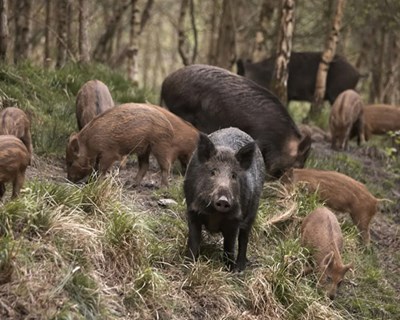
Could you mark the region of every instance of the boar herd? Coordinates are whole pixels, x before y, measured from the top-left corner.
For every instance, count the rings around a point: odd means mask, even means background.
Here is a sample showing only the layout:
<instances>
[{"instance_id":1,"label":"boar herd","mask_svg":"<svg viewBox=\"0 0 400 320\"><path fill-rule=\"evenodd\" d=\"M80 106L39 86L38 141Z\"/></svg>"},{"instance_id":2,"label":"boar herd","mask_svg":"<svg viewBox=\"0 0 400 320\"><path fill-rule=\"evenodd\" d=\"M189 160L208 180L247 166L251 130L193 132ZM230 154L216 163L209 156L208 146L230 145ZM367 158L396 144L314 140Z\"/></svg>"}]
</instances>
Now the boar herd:
<instances>
[{"instance_id":1,"label":"boar herd","mask_svg":"<svg viewBox=\"0 0 400 320\"><path fill-rule=\"evenodd\" d=\"M364 185L345 175L335 172L303 168L311 149L312 137L307 126L299 129L284 106L274 94L249 79L217 67L206 65L190 65L171 73L162 83L161 100L167 108L146 103L127 103L116 106L106 85L98 80L91 80L82 86L76 97L76 115L79 132L71 133L66 148L67 179L75 183L81 182L94 172L104 177L115 163L123 163L128 155L135 154L138 160L138 169L134 182L140 184L149 168L150 155L155 157L161 172L160 186L168 187L171 169L175 161L179 161L185 175L183 187L187 208L188 236L186 258L195 259L199 256L202 229L223 234L223 257L228 270L244 271L247 261L247 248L251 229L256 217L265 180L279 179L289 187L301 183L310 192L318 194L328 207L318 208L304 219L301 229L301 243L312 251L320 275L320 284L326 288L329 297L333 299L337 289L351 265L344 265L341 258L343 239L337 218L331 211L348 213L359 230L365 245L370 243L370 223L377 210L377 200ZM395 129L390 120L395 113L400 124L400 109L384 106L364 106L358 94L351 89L338 94L332 108L330 120L332 147L346 149L350 138L356 135L360 144L372 134ZM6 108L0 114L0 198L5 194L5 182L13 182L12 198L17 196L24 182L26 169L33 155L29 119L23 111L17 108ZM388 115L377 122L375 112ZM239 253L235 257L236 241Z\"/></svg>"}]
</instances>

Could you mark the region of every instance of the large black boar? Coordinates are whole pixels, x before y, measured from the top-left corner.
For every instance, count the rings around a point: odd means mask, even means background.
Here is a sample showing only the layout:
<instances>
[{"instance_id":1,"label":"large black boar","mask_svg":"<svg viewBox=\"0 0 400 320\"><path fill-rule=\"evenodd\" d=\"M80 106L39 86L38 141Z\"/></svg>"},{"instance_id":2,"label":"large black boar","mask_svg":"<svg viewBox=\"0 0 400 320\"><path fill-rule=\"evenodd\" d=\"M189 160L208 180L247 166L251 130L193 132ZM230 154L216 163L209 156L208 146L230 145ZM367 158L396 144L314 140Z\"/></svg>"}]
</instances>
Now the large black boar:
<instances>
[{"instance_id":1,"label":"large black boar","mask_svg":"<svg viewBox=\"0 0 400 320\"><path fill-rule=\"evenodd\" d=\"M320 61L321 61L322 52L292 52L289 64L289 74L287 90L288 100L313 101L316 83L316 77ZM337 96L342 92L348 89L354 89L360 77L359 73L342 55L336 55L330 65L327 78L325 100L329 100L332 105ZM276 57L272 57L256 63L254 63L238 60L237 64L238 74L247 77L263 87L271 88L271 80L274 73Z\"/></svg>"},{"instance_id":2,"label":"large black boar","mask_svg":"<svg viewBox=\"0 0 400 320\"><path fill-rule=\"evenodd\" d=\"M224 259L229 269L241 271L245 268L247 247L250 231L258 210L259 200L265 176L265 170L261 153L254 141L249 135L236 128L224 128L207 136L201 132L198 147L189 163L184 182L184 191L186 199L189 231L188 244L188 256L192 258L198 257L201 238L201 230L203 225L211 232L222 232L224 239ZM234 260L235 242L238 238L238 254L235 266Z\"/></svg>"},{"instance_id":3,"label":"large black boar","mask_svg":"<svg viewBox=\"0 0 400 320\"><path fill-rule=\"evenodd\" d=\"M274 177L279 177L288 167L302 167L308 155L312 140L308 136L303 139L296 125L285 108L276 96L249 80L221 68L205 65L192 65L180 69L168 76L162 84L161 98L172 112L190 122L201 131L208 133L227 127L236 127L249 134L258 144L262 153L268 174Z\"/></svg>"}]
</instances>

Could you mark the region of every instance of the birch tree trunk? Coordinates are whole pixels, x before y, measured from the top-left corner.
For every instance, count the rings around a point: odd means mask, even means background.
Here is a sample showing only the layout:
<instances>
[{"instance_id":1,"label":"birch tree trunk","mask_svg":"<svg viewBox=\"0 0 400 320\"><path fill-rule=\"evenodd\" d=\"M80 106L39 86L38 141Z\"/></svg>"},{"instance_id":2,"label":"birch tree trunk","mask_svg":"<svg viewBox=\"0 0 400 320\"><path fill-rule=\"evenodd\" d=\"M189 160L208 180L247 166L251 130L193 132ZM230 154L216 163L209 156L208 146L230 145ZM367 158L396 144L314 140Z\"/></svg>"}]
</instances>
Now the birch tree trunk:
<instances>
[{"instance_id":1,"label":"birch tree trunk","mask_svg":"<svg viewBox=\"0 0 400 320\"><path fill-rule=\"evenodd\" d=\"M310 113L310 118L315 118L320 114L324 99L326 88L326 82L329 66L336 52L336 48L339 37L340 30L342 17L345 4L345 0L337 0L335 13L332 24L332 28L324 51L322 55L317 74L316 81L316 85L314 97L314 101L311 106Z\"/></svg>"},{"instance_id":2,"label":"birch tree trunk","mask_svg":"<svg viewBox=\"0 0 400 320\"><path fill-rule=\"evenodd\" d=\"M282 0L282 9L280 27L279 38L277 48L277 56L275 64L275 71L273 79L272 86L273 90L285 106L287 103L287 92L288 70L288 66L290 59L295 18L295 0Z\"/></svg>"},{"instance_id":3,"label":"birch tree trunk","mask_svg":"<svg viewBox=\"0 0 400 320\"><path fill-rule=\"evenodd\" d=\"M9 62L9 39L8 18L8 4L7 0L0 0L0 60L4 62Z\"/></svg>"},{"instance_id":4,"label":"birch tree trunk","mask_svg":"<svg viewBox=\"0 0 400 320\"><path fill-rule=\"evenodd\" d=\"M56 68L60 68L65 65L67 56L67 20L68 0L58 0L57 17L58 22L57 25L57 53Z\"/></svg>"},{"instance_id":5,"label":"birch tree trunk","mask_svg":"<svg viewBox=\"0 0 400 320\"><path fill-rule=\"evenodd\" d=\"M79 59L80 63L89 63L90 61L90 50L88 34L88 12L87 1L83 0L79 0L79 41L78 39L79 45L78 44L79 50Z\"/></svg>"},{"instance_id":6,"label":"birch tree trunk","mask_svg":"<svg viewBox=\"0 0 400 320\"><path fill-rule=\"evenodd\" d=\"M128 79L132 81L136 85L138 85L138 60L137 62L138 54L138 39L137 26L139 25L137 21L137 16L138 12L137 5L137 0L131 0L131 10L130 25L130 29L129 46L127 51L128 65Z\"/></svg>"}]
</instances>

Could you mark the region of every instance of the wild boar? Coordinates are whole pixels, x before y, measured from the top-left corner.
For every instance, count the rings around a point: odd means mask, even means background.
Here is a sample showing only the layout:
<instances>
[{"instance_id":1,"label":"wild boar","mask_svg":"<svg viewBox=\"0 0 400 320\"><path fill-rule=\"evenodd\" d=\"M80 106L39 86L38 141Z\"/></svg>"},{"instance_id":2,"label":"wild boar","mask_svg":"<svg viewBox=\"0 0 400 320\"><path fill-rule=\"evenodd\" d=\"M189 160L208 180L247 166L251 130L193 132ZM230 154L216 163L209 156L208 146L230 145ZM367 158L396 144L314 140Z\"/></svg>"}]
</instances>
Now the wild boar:
<instances>
[{"instance_id":1,"label":"wild boar","mask_svg":"<svg viewBox=\"0 0 400 320\"><path fill-rule=\"evenodd\" d=\"M14 107L7 107L0 112L0 135L13 135L20 139L24 144L29 154L29 159L31 159L33 150L32 143L31 134L30 121L28 117L24 111L18 108Z\"/></svg>"},{"instance_id":2,"label":"wild boar","mask_svg":"<svg viewBox=\"0 0 400 320\"><path fill-rule=\"evenodd\" d=\"M338 172L313 169L294 169L288 171L281 180L285 183L291 182L295 184L300 183L304 184L309 192L316 192L319 196L321 200L325 201L328 207L339 212L349 213L353 222L358 228L361 233L362 238L365 245L369 245L370 241L370 223L377 211L377 205L378 201L368 190L363 184L345 175Z\"/></svg>"},{"instance_id":3,"label":"wild boar","mask_svg":"<svg viewBox=\"0 0 400 320\"><path fill-rule=\"evenodd\" d=\"M312 126L304 124L300 124L298 127L303 137L304 136L310 136L312 142L331 142L331 136L329 132L327 132L320 128L316 126Z\"/></svg>"},{"instance_id":4,"label":"wild boar","mask_svg":"<svg viewBox=\"0 0 400 320\"><path fill-rule=\"evenodd\" d=\"M192 157L187 169L184 182L184 193L186 198L189 233L187 257L196 258L199 254L199 248L201 240L201 231L203 224L209 232L221 232L224 239L224 259L228 269L240 271L244 269L247 261L246 254L249 236L258 208L260 196L265 176L265 170L262 155L254 140L247 134L236 128L227 128L216 131L208 136L200 132L198 146ZM234 260L236 239L238 239L238 254L235 265Z\"/></svg>"},{"instance_id":5,"label":"wild boar","mask_svg":"<svg viewBox=\"0 0 400 320\"><path fill-rule=\"evenodd\" d=\"M301 244L311 250L319 272L320 276L319 284L323 286L327 292L329 298L333 300L335 298L338 288L341 284L347 271L352 268L352 264L343 265L341 254L343 247L343 238L340 226L336 217L330 210L324 207L321 207L316 209L303 219L301 230Z\"/></svg>"},{"instance_id":6,"label":"wild boar","mask_svg":"<svg viewBox=\"0 0 400 320\"><path fill-rule=\"evenodd\" d=\"M96 116L100 114L106 110L113 107L114 103L111 95L107 86L102 82L98 80L90 80L83 85L78 92L76 99L76 114L79 131L89 122Z\"/></svg>"},{"instance_id":7,"label":"wild boar","mask_svg":"<svg viewBox=\"0 0 400 320\"><path fill-rule=\"evenodd\" d=\"M5 183L12 182L13 185L12 198L17 197L24 183L26 169L30 161L30 154L26 147L22 142L22 141L13 135L0 135L0 200L6 191L5 187Z\"/></svg>"},{"instance_id":8,"label":"wild boar","mask_svg":"<svg viewBox=\"0 0 400 320\"><path fill-rule=\"evenodd\" d=\"M364 123L365 139L368 141L372 134L384 134L390 131L395 131L400 130L400 108L395 106L374 104L376 105L368 105L364 107Z\"/></svg>"},{"instance_id":9,"label":"wild boar","mask_svg":"<svg viewBox=\"0 0 400 320\"><path fill-rule=\"evenodd\" d=\"M339 95L335 101L332 107L329 119L329 123L332 140L332 149L342 149L347 150L348 146L348 142L351 137L352 131L356 133L358 145L365 142L364 134L363 113L363 102L359 94L353 90L346 90Z\"/></svg>"},{"instance_id":10,"label":"wild boar","mask_svg":"<svg viewBox=\"0 0 400 320\"><path fill-rule=\"evenodd\" d=\"M292 52L288 66L289 74L287 89L288 101L295 100L312 102L314 98L314 94L316 85L316 78L319 65L322 56L322 52ZM329 67L326 84L325 100L329 100L332 105L340 93L348 89L355 89L360 77L359 72L342 56L336 54ZM256 63L238 60L237 64L238 74L247 77L263 87L271 89L271 81L274 73L276 57L272 57Z\"/></svg>"},{"instance_id":11,"label":"wild boar","mask_svg":"<svg viewBox=\"0 0 400 320\"><path fill-rule=\"evenodd\" d=\"M288 168L293 166L302 167L307 159L311 145L310 136L302 137L296 125L286 109L276 96L249 80L221 68L205 65L191 65L180 69L167 76L162 85L161 98L171 111L194 125L199 130L206 133L210 133L219 129L229 127L236 127L249 134L257 143L262 153L268 174L272 177L278 177Z\"/></svg>"},{"instance_id":12,"label":"wild boar","mask_svg":"<svg viewBox=\"0 0 400 320\"><path fill-rule=\"evenodd\" d=\"M134 181L139 184L148 170L150 152L154 155L161 169L161 186L168 186L168 178L175 150L172 146L174 139L174 129L164 113L150 105L142 104L128 103L107 110L92 120L78 133L73 133L70 137L66 152L66 158L68 179L76 183L87 176L94 170L98 170L101 174L105 174L114 162L120 160L123 156L133 153L138 154L139 170Z\"/></svg>"}]
</instances>

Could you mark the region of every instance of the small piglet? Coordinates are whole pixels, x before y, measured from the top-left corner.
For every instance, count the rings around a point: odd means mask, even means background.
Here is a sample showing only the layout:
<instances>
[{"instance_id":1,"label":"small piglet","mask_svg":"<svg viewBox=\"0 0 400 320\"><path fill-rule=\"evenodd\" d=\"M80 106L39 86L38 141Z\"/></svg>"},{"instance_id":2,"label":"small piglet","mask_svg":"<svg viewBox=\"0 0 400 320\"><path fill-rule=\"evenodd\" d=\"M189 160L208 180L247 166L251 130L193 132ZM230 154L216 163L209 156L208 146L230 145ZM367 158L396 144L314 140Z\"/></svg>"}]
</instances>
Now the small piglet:
<instances>
[{"instance_id":1,"label":"small piglet","mask_svg":"<svg viewBox=\"0 0 400 320\"><path fill-rule=\"evenodd\" d=\"M400 108L395 106L387 105L380 105L369 105L365 106L364 111L364 123L365 137L367 141L374 134L384 134L390 131L395 131L400 130Z\"/></svg>"},{"instance_id":2,"label":"small piglet","mask_svg":"<svg viewBox=\"0 0 400 320\"><path fill-rule=\"evenodd\" d=\"M325 288L330 299L334 300L338 288L341 284L347 271L352 267L352 264L343 265L341 254L343 246L343 237L341 231L340 226L336 217L330 210L324 207L319 207L312 212L303 220L301 228L301 244L311 250L320 275L320 279L319 283Z\"/></svg>"},{"instance_id":3,"label":"small piglet","mask_svg":"<svg viewBox=\"0 0 400 320\"><path fill-rule=\"evenodd\" d=\"M102 82L98 80L90 80L83 85L78 92L76 99L76 114L78 126L79 130L80 130L89 122L96 116L100 114L110 108L114 107L114 103L111 95L107 86Z\"/></svg>"},{"instance_id":4,"label":"small piglet","mask_svg":"<svg viewBox=\"0 0 400 320\"><path fill-rule=\"evenodd\" d=\"M24 111L18 108L14 107L10 107L3 109L0 113L0 135L14 135L22 141L26 147L29 154L29 159L31 159L33 150L32 145L30 122L28 117Z\"/></svg>"},{"instance_id":5,"label":"small piglet","mask_svg":"<svg viewBox=\"0 0 400 320\"><path fill-rule=\"evenodd\" d=\"M357 136L357 141L358 145L365 142L364 134L363 107L364 107L363 102L359 94L353 90L346 90L337 97L334 103L330 114L329 123L332 139L332 149L340 149L347 150L349 138L351 138L352 132Z\"/></svg>"},{"instance_id":6,"label":"small piglet","mask_svg":"<svg viewBox=\"0 0 400 320\"><path fill-rule=\"evenodd\" d=\"M188 125L188 130L183 130L183 121L181 126L173 126L179 119L172 120L158 107L152 105L129 103L109 109L92 120L78 133L73 133L70 137L66 152L66 156L68 179L76 183L87 176L94 170L98 170L104 175L115 161L119 161L126 155L133 153L138 154L139 170L134 181L139 184L148 170L150 152L154 155L161 169L161 185L167 186L170 169L176 158L189 158L195 148L196 144L192 142L192 149L188 148L194 136L198 136L197 130ZM180 150L184 150L189 153L184 155Z\"/></svg>"},{"instance_id":7,"label":"small piglet","mask_svg":"<svg viewBox=\"0 0 400 320\"><path fill-rule=\"evenodd\" d=\"M12 182L13 185L12 198L15 198L19 193L23 185L25 178L25 172L30 160L30 154L25 145L16 137L12 135L0 135L0 200L6 191L5 187L5 183Z\"/></svg>"},{"instance_id":8,"label":"small piglet","mask_svg":"<svg viewBox=\"0 0 400 320\"><path fill-rule=\"evenodd\" d=\"M377 211L377 205L378 201L368 190L365 185L355 180L350 177L335 171L328 171L313 169L294 169L288 171L283 178L283 181L290 181L295 184L300 183L304 183L308 191L317 193L322 200L325 201L328 207L339 212L349 213L354 223L360 231L365 245L369 245L370 241L370 223Z\"/></svg>"},{"instance_id":9,"label":"small piglet","mask_svg":"<svg viewBox=\"0 0 400 320\"><path fill-rule=\"evenodd\" d=\"M184 193L186 198L189 233L188 240L188 250L187 254L189 258L196 258L199 254L202 225L210 232L221 232L224 238L224 259L229 270L241 271L245 268L247 245L252 225L255 219L266 173L262 155L254 140L247 134L236 128L225 128L208 135L201 133L197 148L188 166L184 182ZM235 265L234 260L236 239L238 239L238 255Z\"/></svg>"}]
</instances>

